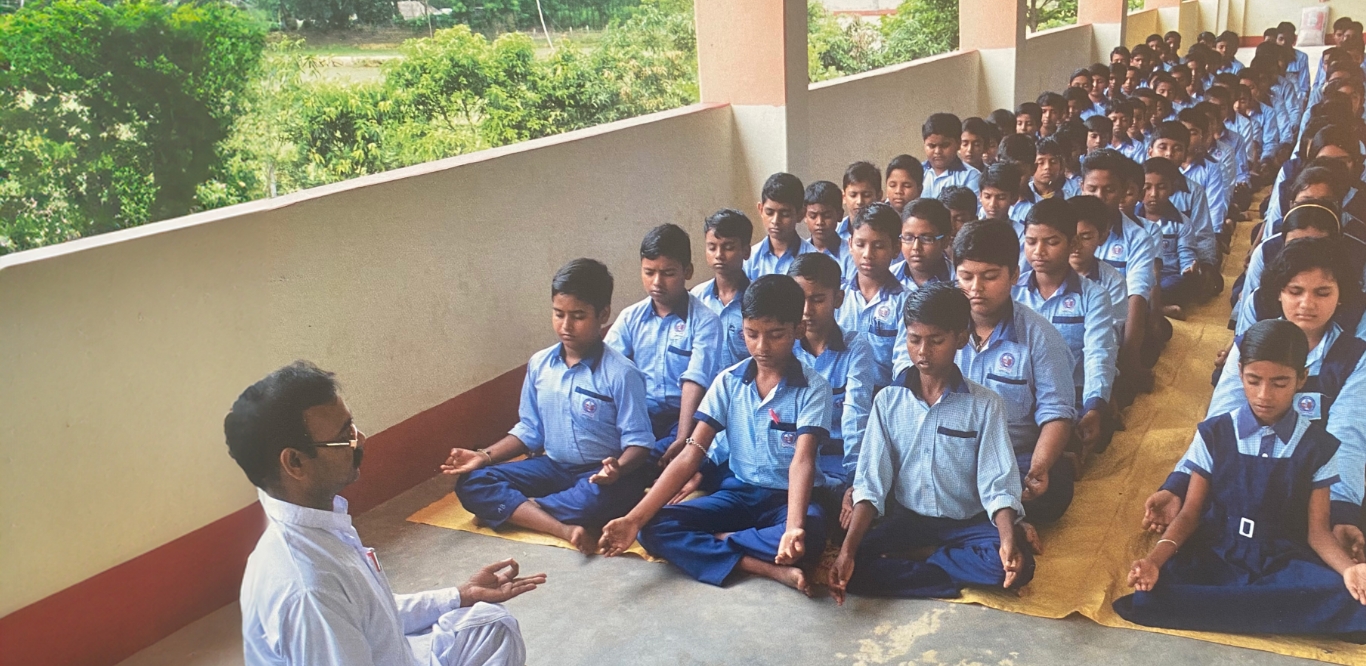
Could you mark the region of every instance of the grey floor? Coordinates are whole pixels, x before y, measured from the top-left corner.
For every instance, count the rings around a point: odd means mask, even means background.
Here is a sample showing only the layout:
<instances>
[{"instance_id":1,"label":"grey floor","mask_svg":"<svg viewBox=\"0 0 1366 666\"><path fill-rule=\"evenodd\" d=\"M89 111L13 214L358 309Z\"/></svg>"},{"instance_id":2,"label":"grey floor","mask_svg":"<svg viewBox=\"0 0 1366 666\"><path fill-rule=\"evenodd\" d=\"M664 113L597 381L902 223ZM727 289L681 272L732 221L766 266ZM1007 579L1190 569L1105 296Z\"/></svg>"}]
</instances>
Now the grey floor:
<instances>
[{"instance_id":1,"label":"grey floor","mask_svg":"<svg viewBox=\"0 0 1366 666\"><path fill-rule=\"evenodd\" d=\"M402 592L459 584L477 566L508 557L516 558L526 572L546 572L550 578L546 586L508 604L520 621L532 664L912 664L1024 666L1030 665L1103 664L1107 666L1200 664L1205 665L1245 664L1284 665L1314 662L1164 635L1103 627L1083 618L1048 620L972 606L933 601L853 599L842 609L828 599L810 600L766 580L745 580L722 590L690 580L668 565L646 563L634 558L588 559L564 549L532 545L406 522L405 517L449 491L447 480L436 478L359 517L356 522L364 541L377 549L395 589ZM212 614L125 661L122 666L221 666L242 664L238 609L234 604Z\"/></svg>"}]
</instances>

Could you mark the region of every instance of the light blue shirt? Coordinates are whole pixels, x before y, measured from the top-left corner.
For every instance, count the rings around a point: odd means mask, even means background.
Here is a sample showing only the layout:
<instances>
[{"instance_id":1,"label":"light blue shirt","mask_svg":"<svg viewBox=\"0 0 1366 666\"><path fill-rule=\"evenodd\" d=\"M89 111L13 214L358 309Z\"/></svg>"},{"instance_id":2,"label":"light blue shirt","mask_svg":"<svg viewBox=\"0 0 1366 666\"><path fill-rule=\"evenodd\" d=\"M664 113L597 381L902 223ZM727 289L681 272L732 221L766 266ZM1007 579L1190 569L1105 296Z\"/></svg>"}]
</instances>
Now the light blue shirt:
<instances>
[{"instance_id":1,"label":"light blue shirt","mask_svg":"<svg viewBox=\"0 0 1366 666\"><path fill-rule=\"evenodd\" d=\"M727 433L729 467L739 480L749 485L776 490L786 490L789 486L788 472L796 450L797 437L811 433L819 440L829 435L832 405L830 386L820 374L794 357L784 372L784 376L766 397L759 395L756 383L758 365L752 358L720 372L706 394L696 416L718 431ZM817 484L822 482L822 475L816 473Z\"/></svg>"},{"instance_id":2,"label":"light blue shirt","mask_svg":"<svg viewBox=\"0 0 1366 666\"><path fill-rule=\"evenodd\" d=\"M1024 514L1020 475L1007 430L1002 399L991 391L962 377L931 406L920 397L920 373L912 367L876 397L855 479L852 501L871 503L881 516L887 511L888 498L922 516L965 520L986 511L989 517L1006 508L1013 508L1021 518Z\"/></svg>"},{"instance_id":3,"label":"light blue shirt","mask_svg":"<svg viewBox=\"0 0 1366 666\"><path fill-rule=\"evenodd\" d=\"M1085 279L1070 269L1062 285L1049 298L1044 298L1039 290L1036 274L1032 271L1022 275L1012 291L1013 299L1040 314L1054 326L1066 342L1074 360L1073 381L1081 400L1082 412L1099 408L1099 400L1110 401L1117 368L1116 364L1118 345L1110 296L1099 284Z\"/></svg>"},{"instance_id":4,"label":"light blue shirt","mask_svg":"<svg viewBox=\"0 0 1366 666\"><path fill-rule=\"evenodd\" d=\"M1359 413L1366 400L1366 356L1363 356L1344 383L1328 412L1325 429L1342 443L1338 455L1342 465L1338 468L1343 480L1333 486L1333 499L1361 506L1366 489L1366 420ZM1235 344L1229 350L1223 371L1211 399L1206 418L1232 411L1247 402L1238 369L1241 359L1239 347ZM1310 350L1307 358L1306 371L1308 376L1319 376L1325 356L1343 332L1341 327L1332 323L1320 343ZM1313 399L1304 403L1320 408L1323 402L1317 394L1300 393L1296 395L1296 405L1300 405L1304 396ZM1300 415L1312 420L1322 417L1317 410ZM1184 471L1179 464L1176 471Z\"/></svg>"},{"instance_id":5,"label":"light blue shirt","mask_svg":"<svg viewBox=\"0 0 1366 666\"><path fill-rule=\"evenodd\" d=\"M1129 296L1140 296L1151 303L1151 295L1156 283L1155 261L1156 257L1156 245L1151 234L1144 225L1126 213L1121 213L1119 225L1113 226L1106 241L1097 248L1096 256L1118 270L1125 278Z\"/></svg>"},{"instance_id":6,"label":"light blue shirt","mask_svg":"<svg viewBox=\"0 0 1366 666\"><path fill-rule=\"evenodd\" d=\"M911 274L908 262L904 259L900 259L891 265L891 273L907 292L912 292L918 290L925 285L917 283ZM937 274L931 277L925 284L930 284L938 282L953 282L955 273L952 263L946 254L943 258L942 270Z\"/></svg>"},{"instance_id":7,"label":"light blue shirt","mask_svg":"<svg viewBox=\"0 0 1366 666\"><path fill-rule=\"evenodd\" d=\"M1126 134L1119 146L1115 146L1112 142L1110 146L1126 157L1142 165L1147 160L1147 147L1144 143L1134 140Z\"/></svg>"},{"instance_id":8,"label":"light blue shirt","mask_svg":"<svg viewBox=\"0 0 1366 666\"><path fill-rule=\"evenodd\" d=\"M1286 76L1294 86L1294 90L1298 93L1300 99L1305 99L1310 91L1310 74L1308 64L1308 54L1298 49L1292 49L1294 58L1287 68Z\"/></svg>"},{"instance_id":9,"label":"light blue shirt","mask_svg":"<svg viewBox=\"0 0 1366 666\"><path fill-rule=\"evenodd\" d=\"M872 383L876 390L891 383L893 350L899 331L904 329L903 313L906 291L897 280L891 280L882 286L872 299L866 299L857 285L862 276L858 276L846 284L843 304L836 312L836 317L841 329L845 331L856 331L862 335L871 352L874 365Z\"/></svg>"},{"instance_id":10,"label":"light blue shirt","mask_svg":"<svg viewBox=\"0 0 1366 666\"><path fill-rule=\"evenodd\" d=\"M730 303L723 303L717 293L714 279L696 285L689 293L719 317L719 353L716 363L716 368L726 368L750 356L743 336L742 298L744 289L739 290Z\"/></svg>"},{"instance_id":11,"label":"light blue shirt","mask_svg":"<svg viewBox=\"0 0 1366 666\"><path fill-rule=\"evenodd\" d=\"M799 238L799 244L789 246L785 254L779 256L773 253L769 238L765 236L761 241L752 246L751 257L744 262L744 270L747 276L751 281L768 274L785 274L798 255L819 252L808 240Z\"/></svg>"},{"instance_id":12,"label":"light blue shirt","mask_svg":"<svg viewBox=\"0 0 1366 666\"><path fill-rule=\"evenodd\" d=\"M1237 450L1240 455L1263 458L1282 459L1291 457L1312 422L1291 409L1276 423L1268 427L1260 423L1245 400L1232 413L1237 439ZM1182 463L1183 471L1197 473L1207 478L1212 476L1214 462L1207 443L1198 429ZM1338 472L1342 452L1340 448L1326 464L1314 471L1313 488L1329 487L1341 481Z\"/></svg>"},{"instance_id":13,"label":"light blue shirt","mask_svg":"<svg viewBox=\"0 0 1366 666\"><path fill-rule=\"evenodd\" d=\"M924 163L922 198L937 198L942 190L951 186L967 187L975 193L980 193L980 181L981 173L975 168L962 162L959 158L955 157L943 174L936 174L928 161Z\"/></svg>"},{"instance_id":14,"label":"light blue shirt","mask_svg":"<svg viewBox=\"0 0 1366 666\"><path fill-rule=\"evenodd\" d=\"M873 395L873 385L868 381L873 375L873 364L870 350L860 334L849 330L833 337L819 356L814 356L806 350L801 339L794 343L794 355L826 379L831 388L832 403L830 439L841 442L844 453L842 462L843 472L834 483L844 483L851 480L856 467Z\"/></svg>"},{"instance_id":15,"label":"light blue shirt","mask_svg":"<svg viewBox=\"0 0 1366 666\"><path fill-rule=\"evenodd\" d=\"M1184 183L1178 185L1169 200L1190 222L1193 227L1197 257L1199 261L1211 267L1219 265L1218 246L1207 198L1203 186L1191 179L1183 176Z\"/></svg>"},{"instance_id":16,"label":"light blue shirt","mask_svg":"<svg viewBox=\"0 0 1366 666\"><path fill-rule=\"evenodd\" d=\"M1260 146L1260 150L1254 157L1259 160L1265 160L1270 158L1274 155L1279 143L1279 134L1277 122L1273 112L1269 110L1267 106L1254 99L1254 104L1246 116L1252 121L1254 128L1254 133Z\"/></svg>"},{"instance_id":17,"label":"light blue shirt","mask_svg":"<svg viewBox=\"0 0 1366 666\"><path fill-rule=\"evenodd\" d=\"M1267 257L1268 249L1274 245L1285 247L1280 243L1269 244L1264 241L1256 246L1250 253L1247 267L1244 273L1245 277L1240 299L1235 309L1240 333L1255 322L1255 307L1251 307L1252 299L1248 297L1260 288L1260 282L1266 267L1276 257ZM1366 257L1366 243L1352 236L1343 235L1336 239L1345 246L1348 256L1361 263L1364 271L1361 276L1362 283L1366 285L1366 261L1361 260ZM1283 235L1283 232L1272 235L1268 242ZM1244 314L1243 305L1248 303L1249 311ZM1249 318L1244 326L1244 316Z\"/></svg>"},{"instance_id":18,"label":"light blue shirt","mask_svg":"<svg viewBox=\"0 0 1366 666\"><path fill-rule=\"evenodd\" d=\"M615 350L602 344L598 353L568 367L564 359L562 343L533 354L529 362L520 398L519 420L508 433L521 441L533 453L544 453L553 461L567 465L596 464L609 457L619 457L627 446L653 447L654 439L647 404L644 376L632 362Z\"/></svg>"},{"instance_id":19,"label":"light blue shirt","mask_svg":"<svg viewBox=\"0 0 1366 666\"><path fill-rule=\"evenodd\" d=\"M1103 261L1097 260L1093 265L1093 271L1082 275L1102 287L1109 297L1113 310L1113 318L1118 340L1122 340L1122 333L1124 325L1127 320L1128 302L1127 285L1124 276L1114 267Z\"/></svg>"},{"instance_id":20,"label":"light blue shirt","mask_svg":"<svg viewBox=\"0 0 1366 666\"><path fill-rule=\"evenodd\" d=\"M1183 214L1168 202L1165 210L1159 213L1160 219L1156 221L1146 219L1146 212L1141 201L1136 211L1137 216L1146 220L1147 230L1151 233L1158 247L1158 256L1161 261L1161 277L1166 278L1176 276L1195 265L1197 260L1195 244L1196 240L1193 226Z\"/></svg>"},{"instance_id":21,"label":"light blue shirt","mask_svg":"<svg viewBox=\"0 0 1366 666\"><path fill-rule=\"evenodd\" d=\"M683 382L692 382L704 388L709 387L719 369L721 326L718 316L697 298L689 294L683 310L660 318L651 299L647 298L624 309L606 335L605 343L635 363L645 376L648 409L652 416L676 412L680 409Z\"/></svg>"},{"instance_id":22,"label":"light blue shirt","mask_svg":"<svg viewBox=\"0 0 1366 666\"><path fill-rule=\"evenodd\" d=\"M1192 181L1201 186L1205 193L1209 208L1210 221L1216 229L1221 227L1224 222L1228 208L1229 200L1230 184L1224 181L1221 166L1207 155L1205 158L1187 165L1181 165L1181 172L1186 176L1188 181Z\"/></svg>"},{"instance_id":23,"label":"light blue shirt","mask_svg":"<svg viewBox=\"0 0 1366 666\"><path fill-rule=\"evenodd\" d=\"M857 272L857 267L852 252L848 246L847 239L842 238L845 242L835 247L834 251L828 250L817 250L835 260L841 269L841 281L849 281Z\"/></svg>"}]
</instances>

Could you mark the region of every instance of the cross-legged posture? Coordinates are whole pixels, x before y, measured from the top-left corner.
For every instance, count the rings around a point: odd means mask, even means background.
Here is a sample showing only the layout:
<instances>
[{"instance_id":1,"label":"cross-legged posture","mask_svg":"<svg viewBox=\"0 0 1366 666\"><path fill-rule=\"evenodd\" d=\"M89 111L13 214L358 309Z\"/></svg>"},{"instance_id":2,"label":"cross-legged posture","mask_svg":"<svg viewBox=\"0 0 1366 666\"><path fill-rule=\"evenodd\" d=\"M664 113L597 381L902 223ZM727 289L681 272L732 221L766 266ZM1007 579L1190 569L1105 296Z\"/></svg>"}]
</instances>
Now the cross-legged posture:
<instances>
[{"instance_id":1,"label":"cross-legged posture","mask_svg":"<svg viewBox=\"0 0 1366 666\"><path fill-rule=\"evenodd\" d=\"M545 574L521 577L514 559L485 566L461 586L410 594L393 594L375 549L364 547L347 512L347 501L336 494L358 478L366 437L357 429L333 375L301 360L280 369L243 391L223 422L229 452L255 486L268 523L247 564L240 592L245 663L249 666L335 666L367 664L452 666L468 664L517 665L525 663L525 648L517 622L500 604L545 582Z\"/></svg>"},{"instance_id":2,"label":"cross-legged posture","mask_svg":"<svg viewBox=\"0 0 1366 666\"><path fill-rule=\"evenodd\" d=\"M838 602L843 603L845 591L872 596L915 597L955 597L967 585L1020 587L1032 579L1034 563L1017 534L1016 521L1023 513L1019 473L1008 434L1003 403L994 392L963 377L953 358L968 341L971 315L967 297L954 285L937 283L908 296L904 316L912 365L876 397L858 462L852 497L854 505L850 527L834 566L831 587ZM912 559L916 550L931 550L927 559Z\"/></svg>"},{"instance_id":3,"label":"cross-legged posture","mask_svg":"<svg viewBox=\"0 0 1366 666\"><path fill-rule=\"evenodd\" d=\"M1138 592L1114 601L1114 610L1128 621L1149 626L1230 633L1357 634L1366 630L1366 564L1355 563L1330 532L1330 486L1337 482L1339 441L1318 424L1295 411L1296 393L1305 383L1308 340L1301 329L1287 321L1267 320L1254 325L1240 341L1239 373L1246 398L1233 410L1202 421L1186 458L1191 482L1183 508L1149 554L1133 563L1127 580Z\"/></svg>"},{"instance_id":4,"label":"cross-legged posture","mask_svg":"<svg viewBox=\"0 0 1366 666\"><path fill-rule=\"evenodd\" d=\"M764 576L811 594L807 570L818 562L825 542L825 517L819 503L811 502L812 484L817 479L816 456L820 440L829 434L831 404L830 386L822 376L792 355L801 333L805 297L802 288L787 275L770 275L757 278L745 292L743 304L745 335L752 357L722 372L710 387L697 415L698 423L682 452L674 458L641 502L622 518L609 522L602 532L602 553L610 557L624 552L637 536L648 551L663 557L698 580L719 586L736 571ZM699 469L717 433L727 433L730 475L712 495L666 506Z\"/></svg>"},{"instance_id":5,"label":"cross-legged posture","mask_svg":"<svg viewBox=\"0 0 1366 666\"><path fill-rule=\"evenodd\" d=\"M559 270L552 284L552 312L559 343L531 356L521 395L518 421L509 434L485 450L453 449L441 471L459 477L454 489L463 506L485 524L496 529L507 523L566 539L587 555L595 550L595 539L587 534L629 510L640 498L651 475L646 467L655 442L648 412L644 377L632 362L603 342L601 330L609 320L613 281L605 265L590 259L575 259ZM528 459L512 461L529 453Z\"/></svg>"}]
</instances>

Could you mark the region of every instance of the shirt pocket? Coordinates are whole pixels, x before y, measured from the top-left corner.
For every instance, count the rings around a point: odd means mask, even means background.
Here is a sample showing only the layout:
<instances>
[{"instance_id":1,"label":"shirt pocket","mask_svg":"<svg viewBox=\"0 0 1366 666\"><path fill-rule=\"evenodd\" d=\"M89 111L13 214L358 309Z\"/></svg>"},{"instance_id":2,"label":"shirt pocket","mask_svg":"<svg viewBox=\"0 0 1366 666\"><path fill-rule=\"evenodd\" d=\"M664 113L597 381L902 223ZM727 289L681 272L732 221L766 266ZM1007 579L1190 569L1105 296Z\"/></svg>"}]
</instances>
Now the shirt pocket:
<instances>
[{"instance_id":1,"label":"shirt pocket","mask_svg":"<svg viewBox=\"0 0 1366 666\"><path fill-rule=\"evenodd\" d=\"M1070 315L1056 314L1051 317L1050 321L1062 336L1067 343L1074 356L1082 349L1084 343L1085 329L1085 318L1081 315Z\"/></svg>"},{"instance_id":2,"label":"shirt pocket","mask_svg":"<svg viewBox=\"0 0 1366 666\"><path fill-rule=\"evenodd\" d=\"M998 393L1005 402L1010 421L1014 422L1026 419L1033 407L1034 402L1028 378L1022 377L1016 377L998 372L988 372L985 378L987 387Z\"/></svg>"},{"instance_id":3,"label":"shirt pocket","mask_svg":"<svg viewBox=\"0 0 1366 666\"><path fill-rule=\"evenodd\" d=\"M941 425L936 428L937 441L936 467L946 467L955 471L975 469L977 456L977 448L978 430L972 430L951 428Z\"/></svg>"},{"instance_id":4,"label":"shirt pocket","mask_svg":"<svg viewBox=\"0 0 1366 666\"><path fill-rule=\"evenodd\" d=\"M681 376L685 373L691 360L693 353L692 349L686 349L676 344L671 343L667 345L665 355L666 368L670 378L676 383Z\"/></svg>"},{"instance_id":5,"label":"shirt pocket","mask_svg":"<svg viewBox=\"0 0 1366 666\"><path fill-rule=\"evenodd\" d=\"M842 386L837 387L832 387L831 391L832 395L832 401L833 409L836 415L836 419L843 408L846 396L846 387Z\"/></svg>"},{"instance_id":6,"label":"shirt pocket","mask_svg":"<svg viewBox=\"0 0 1366 666\"><path fill-rule=\"evenodd\" d=\"M574 401L572 408L572 413L577 423L594 432L601 432L605 428L615 427L618 406L611 396L580 386L575 386L571 397Z\"/></svg>"},{"instance_id":7,"label":"shirt pocket","mask_svg":"<svg viewBox=\"0 0 1366 666\"><path fill-rule=\"evenodd\" d=\"M787 451L789 458L795 447L797 436L797 423L770 420L768 424L769 442L779 451Z\"/></svg>"}]
</instances>

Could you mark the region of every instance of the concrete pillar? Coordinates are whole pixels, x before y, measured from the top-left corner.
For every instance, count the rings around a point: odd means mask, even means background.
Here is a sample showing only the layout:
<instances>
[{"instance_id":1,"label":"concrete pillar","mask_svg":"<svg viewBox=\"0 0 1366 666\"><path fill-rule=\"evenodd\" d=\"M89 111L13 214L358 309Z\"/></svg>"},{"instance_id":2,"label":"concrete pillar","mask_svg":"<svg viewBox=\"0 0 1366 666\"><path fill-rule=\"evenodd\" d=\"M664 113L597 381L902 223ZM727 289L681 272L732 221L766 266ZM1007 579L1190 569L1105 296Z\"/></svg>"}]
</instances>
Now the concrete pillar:
<instances>
[{"instance_id":1,"label":"concrete pillar","mask_svg":"<svg viewBox=\"0 0 1366 666\"><path fill-rule=\"evenodd\" d=\"M1114 47L1126 44L1126 34L1127 4L1126 0L1078 0L1078 24L1091 24L1093 28L1093 59L1097 62L1109 63L1109 53Z\"/></svg>"},{"instance_id":2,"label":"concrete pillar","mask_svg":"<svg viewBox=\"0 0 1366 666\"><path fill-rule=\"evenodd\" d=\"M959 0L960 26L960 50L976 49L980 52L981 80L979 102L984 112L999 108L1013 109L1020 102L1033 100L1036 93L1024 89L1019 69L1026 42L1026 8L1024 0Z\"/></svg>"},{"instance_id":3,"label":"concrete pillar","mask_svg":"<svg viewBox=\"0 0 1366 666\"><path fill-rule=\"evenodd\" d=\"M809 160L807 99L808 79L807 32L807 6L805 0L694 0L698 58L699 89L702 103L731 103L736 132L748 182L736 185L756 197L765 177L781 170L803 175Z\"/></svg>"}]
</instances>

